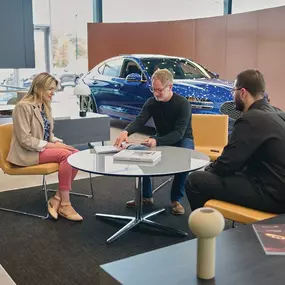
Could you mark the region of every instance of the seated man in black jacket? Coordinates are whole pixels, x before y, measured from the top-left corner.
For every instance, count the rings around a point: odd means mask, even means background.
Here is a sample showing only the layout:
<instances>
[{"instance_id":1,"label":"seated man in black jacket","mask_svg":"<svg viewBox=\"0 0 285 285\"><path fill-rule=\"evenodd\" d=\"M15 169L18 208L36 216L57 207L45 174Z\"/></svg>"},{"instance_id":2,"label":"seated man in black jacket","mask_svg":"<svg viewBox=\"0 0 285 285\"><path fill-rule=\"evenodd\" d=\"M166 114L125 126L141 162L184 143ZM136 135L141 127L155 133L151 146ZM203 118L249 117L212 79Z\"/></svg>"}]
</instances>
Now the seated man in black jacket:
<instances>
[{"instance_id":1,"label":"seated man in black jacket","mask_svg":"<svg viewBox=\"0 0 285 285\"><path fill-rule=\"evenodd\" d=\"M263 211L275 213L285 213L285 113L273 107L264 99L265 83L263 75L258 70L247 70L238 74L234 85L233 92L236 108L244 113L235 123L234 128L229 143L224 149L220 157L203 171L194 172L189 175L186 181L186 192L192 211L203 206L205 202L211 199L216 199Z\"/></svg>"},{"instance_id":2,"label":"seated man in black jacket","mask_svg":"<svg viewBox=\"0 0 285 285\"><path fill-rule=\"evenodd\" d=\"M183 97L172 92L173 78L171 72L166 69L162 69L154 72L152 76L152 90L154 97L149 98L143 107L140 113L133 122L128 125L120 134L115 143L116 146L121 146L123 141L128 141L128 136L136 132L140 131L147 121L152 117L158 134L141 143L148 147L163 146L173 146L194 149L191 120L191 106L185 97ZM181 215L185 213L183 206L179 203L184 194L184 186L187 173L175 174L171 191L172 213L176 215ZM143 180L143 204L153 204L152 191L150 178L146 177ZM133 200L127 202L127 207L131 207L135 206L135 201Z\"/></svg>"}]
</instances>

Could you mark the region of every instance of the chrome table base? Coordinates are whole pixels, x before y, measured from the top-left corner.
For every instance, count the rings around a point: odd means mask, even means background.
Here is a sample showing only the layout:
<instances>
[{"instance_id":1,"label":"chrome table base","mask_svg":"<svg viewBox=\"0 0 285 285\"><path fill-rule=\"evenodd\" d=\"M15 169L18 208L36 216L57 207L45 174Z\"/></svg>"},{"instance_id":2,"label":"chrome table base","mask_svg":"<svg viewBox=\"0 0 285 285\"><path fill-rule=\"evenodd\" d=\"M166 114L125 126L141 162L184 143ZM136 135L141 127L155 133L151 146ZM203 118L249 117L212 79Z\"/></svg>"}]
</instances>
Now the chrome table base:
<instances>
[{"instance_id":1,"label":"chrome table base","mask_svg":"<svg viewBox=\"0 0 285 285\"><path fill-rule=\"evenodd\" d=\"M107 243L111 243L130 230L141 223L146 226L150 226L150 227L164 231L169 233L176 234L183 237L188 235L187 233L177 229L149 220L152 217L164 211L164 208L145 215L143 215L143 209L142 211L143 205L142 193L143 185L143 179L143 177L136 178L136 193L135 197L136 209L136 217L130 216L126 216L106 214L96 214L96 218L97 217L104 219L126 220L129 221L126 225L109 238L107 239Z\"/></svg>"}]
</instances>

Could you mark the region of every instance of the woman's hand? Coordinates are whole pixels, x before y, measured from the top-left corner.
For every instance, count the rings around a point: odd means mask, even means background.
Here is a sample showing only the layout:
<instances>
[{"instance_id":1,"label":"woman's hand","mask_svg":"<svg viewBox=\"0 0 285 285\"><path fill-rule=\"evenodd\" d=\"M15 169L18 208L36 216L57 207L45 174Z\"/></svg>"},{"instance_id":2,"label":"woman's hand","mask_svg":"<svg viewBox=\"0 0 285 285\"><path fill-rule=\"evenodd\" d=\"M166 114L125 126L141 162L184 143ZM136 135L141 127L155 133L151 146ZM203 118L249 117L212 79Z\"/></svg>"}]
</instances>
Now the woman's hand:
<instances>
[{"instance_id":1,"label":"woman's hand","mask_svg":"<svg viewBox=\"0 0 285 285\"><path fill-rule=\"evenodd\" d=\"M54 143L52 143L48 142L46 146L46 148L53 148L66 149L72 151L76 150L75 149L74 147L67 145L58 141Z\"/></svg>"}]
</instances>

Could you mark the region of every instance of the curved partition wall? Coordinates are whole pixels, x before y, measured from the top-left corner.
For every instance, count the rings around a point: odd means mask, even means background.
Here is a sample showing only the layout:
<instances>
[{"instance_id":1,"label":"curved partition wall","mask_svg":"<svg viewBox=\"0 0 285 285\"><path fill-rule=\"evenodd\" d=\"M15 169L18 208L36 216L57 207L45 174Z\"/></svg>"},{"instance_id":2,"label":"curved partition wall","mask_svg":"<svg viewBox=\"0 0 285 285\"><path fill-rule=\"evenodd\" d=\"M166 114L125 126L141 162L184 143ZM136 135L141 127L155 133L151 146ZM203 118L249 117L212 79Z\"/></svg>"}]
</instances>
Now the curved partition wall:
<instances>
[{"instance_id":1,"label":"curved partition wall","mask_svg":"<svg viewBox=\"0 0 285 285\"><path fill-rule=\"evenodd\" d=\"M257 68L264 73L267 83L267 90L270 95L273 104L281 108L285 109L284 83L285 49L285 6L268 9L245 13L210 18L163 22L131 23L88 23L88 49L89 69L104 59L121 54L134 53L155 53L180 56L192 58L213 71L218 73L224 79L233 80L238 72L247 68Z\"/></svg>"}]
</instances>

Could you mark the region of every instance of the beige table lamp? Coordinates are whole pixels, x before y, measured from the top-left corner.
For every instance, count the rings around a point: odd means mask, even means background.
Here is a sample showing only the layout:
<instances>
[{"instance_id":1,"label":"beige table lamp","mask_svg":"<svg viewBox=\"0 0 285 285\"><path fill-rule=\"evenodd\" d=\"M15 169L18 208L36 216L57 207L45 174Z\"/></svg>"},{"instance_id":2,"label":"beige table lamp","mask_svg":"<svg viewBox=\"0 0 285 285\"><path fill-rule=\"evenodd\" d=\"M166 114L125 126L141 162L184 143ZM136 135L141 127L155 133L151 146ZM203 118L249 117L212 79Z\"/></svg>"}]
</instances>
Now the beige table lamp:
<instances>
[{"instance_id":1,"label":"beige table lamp","mask_svg":"<svg viewBox=\"0 0 285 285\"><path fill-rule=\"evenodd\" d=\"M203 207L195 210L191 213L189 217L188 222L189 227L193 234L197 236L197 276L202 279L211 279L215 277L215 259L216 237L223 231L225 224L224 218L220 212L212 208Z\"/></svg>"}]
</instances>

